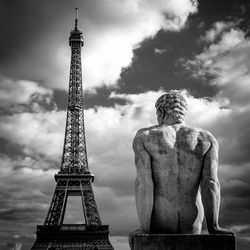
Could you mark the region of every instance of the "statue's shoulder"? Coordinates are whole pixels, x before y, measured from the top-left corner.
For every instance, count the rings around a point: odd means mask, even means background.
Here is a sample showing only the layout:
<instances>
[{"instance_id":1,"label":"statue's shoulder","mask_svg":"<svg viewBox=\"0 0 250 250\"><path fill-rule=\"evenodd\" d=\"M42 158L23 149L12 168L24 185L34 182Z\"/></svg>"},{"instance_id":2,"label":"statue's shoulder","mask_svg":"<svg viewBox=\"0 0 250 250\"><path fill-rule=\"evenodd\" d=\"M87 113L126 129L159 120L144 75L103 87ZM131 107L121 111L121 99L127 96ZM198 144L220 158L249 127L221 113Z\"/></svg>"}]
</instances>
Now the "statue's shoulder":
<instances>
[{"instance_id":1,"label":"statue's shoulder","mask_svg":"<svg viewBox=\"0 0 250 250\"><path fill-rule=\"evenodd\" d=\"M152 132L157 130L159 126L157 125L149 127L139 129L136 133L136 134L133 141L133 145L142 144L144 144L152 134L152 133L154 133Z\"/></svg>"},{"instance_id":2,"label":"statue's shoulder","mask_svg":"<svg viewBox=\"0 0 250 250\"><path fill-rule=\"evenodd\" d=\"M156 126L145 127L147 128L142 128L138 130L135 136L135 138L141 138L146 137L151 133L158 130L159 126L160 125L154 125Z\"/></svg>"},{"instance_id":3,"label":"statue's shoulder","mask_svg":"<svg viewBox=\"0 0 250 250\"><path fill-rule=\"evenodd\" d=\"M137 152L139 152L143 147L144 149L145 144L148 140L150 137L151 131L155 130L159 126L155 125L157 126L153 126L145 128L139 129L136 134L133 140L133 143L132 143L134 151Z\"/></svg>"},{"instance_id":4,"label":"statue's shoulder","mask_svg":"<svg viewBox=\"0 0 250 250\"><path fill-rule=\"evenodd\" d=\"M196 134L198 140L202 142L208 142L214 145L218 145L217 139L215 137L212 133L206 130L200 128L185 126L183 126L182 129L185 130L186 133Z\"/></svg>"},{"instance_id":5,"label":"statue's shoulder","mask_svg":"<svg viewBox=\"0 0 250 250\"><path fill-rule=\"evenodd\" d=\"M202 129L200 129L200 136L203 140L208 141L213 145L219 146L218 145L218 144L217 140L214 135L210 132L206 130Z\"/></svg>"}]
</instances>

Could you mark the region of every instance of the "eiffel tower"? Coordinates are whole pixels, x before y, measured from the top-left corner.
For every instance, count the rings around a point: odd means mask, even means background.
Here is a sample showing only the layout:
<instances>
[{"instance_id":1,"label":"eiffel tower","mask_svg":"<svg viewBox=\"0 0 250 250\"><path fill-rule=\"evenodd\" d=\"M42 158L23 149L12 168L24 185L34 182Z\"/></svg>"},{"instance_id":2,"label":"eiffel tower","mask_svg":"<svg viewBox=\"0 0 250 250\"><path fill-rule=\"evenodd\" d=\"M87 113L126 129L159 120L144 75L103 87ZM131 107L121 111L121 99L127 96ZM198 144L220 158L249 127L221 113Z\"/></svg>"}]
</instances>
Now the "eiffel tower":
<instances>
[{"instance_id":1,"label":"eiffel tower","mask_svg":"<svg viewBox=\"0 0 250 250\"><path fill-rule=\"evenodd\" d=\"M69 45L71 48L71 59L69 84L68 105L66 125L62 162L60 170L55 176L56 185L54 193L45 221L43 225L38 225L36 234L37 238L31 250L82 250L87 249L95 250L99 249L106 250L113 250L108 237L109 232L108 225L102 225L102 223L97 208L91 183L94 181L94 175L89 172L86 148L84 121L81 60L81 47L84 45L82 33L78 28L78 13L76 8L75 28L70 32ZM68 196L80 196L82 201L83 211L85 219L85 224L63 224Z\"/></svg>"}]
</instances>

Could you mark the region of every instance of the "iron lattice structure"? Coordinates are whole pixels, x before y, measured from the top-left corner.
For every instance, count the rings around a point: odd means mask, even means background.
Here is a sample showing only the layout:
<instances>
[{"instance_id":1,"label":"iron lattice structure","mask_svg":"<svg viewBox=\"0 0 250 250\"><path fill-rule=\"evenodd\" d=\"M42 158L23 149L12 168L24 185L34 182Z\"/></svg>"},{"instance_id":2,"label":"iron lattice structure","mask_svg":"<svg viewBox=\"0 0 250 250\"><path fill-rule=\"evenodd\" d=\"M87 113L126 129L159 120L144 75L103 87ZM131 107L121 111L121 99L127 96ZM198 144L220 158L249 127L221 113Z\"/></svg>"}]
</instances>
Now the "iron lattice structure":
<instances>
[{"instance_id":1,"label":"iron lattice structure","mask_svg":"<svg viewBox=\"0 0 250 250\"><path fill-rule=\"evenodd\" d=\"M71 48L71 57L70 72L67 115L64 144L61 167L59 172L55 175L56 185L54 193L44 224L37 226L37 238L31 250L46 250L100 249L113 250L108 237L109 232L107 225L102 225L96 204L92 187L92 183L95 177L90 173L88 166L85 135L83 97L82 82L81 49L84 44L82 32L78 28L78 17L76 8L75 28L70 32L69 44ZM67 203L68 196L81 196L85 224L63 224L64 217Z\"/></svg>"}]
</instances>

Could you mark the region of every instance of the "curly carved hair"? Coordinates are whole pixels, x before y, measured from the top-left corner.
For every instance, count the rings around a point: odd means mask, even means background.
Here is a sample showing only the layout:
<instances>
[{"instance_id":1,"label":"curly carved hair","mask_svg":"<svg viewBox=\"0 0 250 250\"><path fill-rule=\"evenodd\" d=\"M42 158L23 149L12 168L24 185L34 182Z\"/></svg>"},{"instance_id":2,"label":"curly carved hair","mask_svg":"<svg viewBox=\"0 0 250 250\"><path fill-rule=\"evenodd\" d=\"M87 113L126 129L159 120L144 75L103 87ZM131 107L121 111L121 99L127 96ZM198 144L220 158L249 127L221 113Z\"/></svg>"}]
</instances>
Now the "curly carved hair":
<instances>
[{"instance_id":1,"label":"curly carved hair","mask_svg":"<svg viewBox=\"0 0 250 250\"><path fill-rule=\"evenodd\" d=\"M157 111L159 111L164 114L164 118L166 116L171 116L175 123L180 123L184 121L185 116L187 112L187 103L185 98L183 94L179 91L175 90L171 90L171 91L163 95L159 98L158 99L155 105Z\"/></svg>"}]
</instances>

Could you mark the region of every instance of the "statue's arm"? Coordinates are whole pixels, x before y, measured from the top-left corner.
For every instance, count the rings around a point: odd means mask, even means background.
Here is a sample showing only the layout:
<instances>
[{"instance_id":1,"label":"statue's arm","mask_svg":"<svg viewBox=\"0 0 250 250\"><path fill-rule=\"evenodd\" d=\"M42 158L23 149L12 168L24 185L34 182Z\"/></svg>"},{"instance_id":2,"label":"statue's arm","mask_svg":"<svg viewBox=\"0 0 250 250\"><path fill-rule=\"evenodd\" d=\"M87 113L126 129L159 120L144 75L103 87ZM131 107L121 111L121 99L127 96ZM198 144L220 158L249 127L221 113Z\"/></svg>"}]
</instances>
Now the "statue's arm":
<instances>
[{"instance_id":1,"label":"statue's arm","mask_svg":"<svg viewBox=\"0 0 250 250\"><path fill-rule=\"evenodd\" d=\"M218 154L219 146L217 141L212 135L210 142L211 144L209 149L206 153L204 157L202 169L201 188L202 201L203 203L207 224L208 232L211 234L233 234L233 233L225 229L219 227L218 220L219 216L220 200L221 199L220 194L220 184L217 176L218 162Z\"/></svg>"},{"instance_id":2,"label":"statue's arm","mask_svg":"<svg viewBox=\"0 0 250 250\"><path fill-rule=\"evenodd\" d=\"M136 206L141 228L145 233L149 233L150 229L150 224L153 205L154 186L152 178L151 164L150 157L145 148L142 141L141 135L139 131L134 139L133 143L133 147L135 155L135 163L137 171L137 175L135 183L135 194Z\"/></svg>"}]
</instances>

